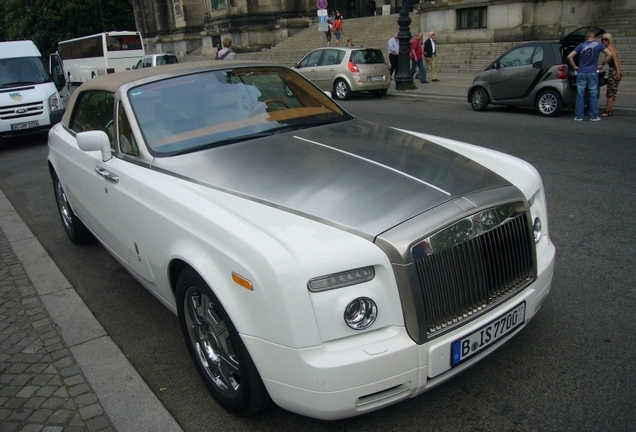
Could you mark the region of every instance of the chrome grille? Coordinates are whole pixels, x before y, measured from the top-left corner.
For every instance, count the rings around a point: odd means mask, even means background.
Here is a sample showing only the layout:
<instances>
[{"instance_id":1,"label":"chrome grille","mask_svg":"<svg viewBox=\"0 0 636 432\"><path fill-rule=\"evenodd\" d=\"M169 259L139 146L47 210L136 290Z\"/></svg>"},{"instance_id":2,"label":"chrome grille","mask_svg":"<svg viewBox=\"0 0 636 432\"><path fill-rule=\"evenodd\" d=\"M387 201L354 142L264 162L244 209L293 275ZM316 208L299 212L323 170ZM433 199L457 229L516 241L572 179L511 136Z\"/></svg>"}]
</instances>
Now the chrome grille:
<instances>
[{"instance_id":1,"label":"chrome grille","mask_svg":"<svg viewBox=\"0 0 636 432\"><path fill-rule=\"evenodd\" d=\"M44 102L40 101L39 102L35 102L5 106L0 107L0 119L7 121L23 119L28 119L29 117L38 116L42 115L44 111Z\"/></svg>"},{"instance_id":2,"label":"chrome grille","mask_svg":"<svg viewBox=\"0 0 636 432\"><path fill-rule=\"evenodd\" d=\"M424 305L427 333L430 337L486 310L534 280L535 276L533 253L534 249L527 214L519 211L521 203L489 210L462 220L420 243L413 251Z\"/></svg>"}]
</instances>

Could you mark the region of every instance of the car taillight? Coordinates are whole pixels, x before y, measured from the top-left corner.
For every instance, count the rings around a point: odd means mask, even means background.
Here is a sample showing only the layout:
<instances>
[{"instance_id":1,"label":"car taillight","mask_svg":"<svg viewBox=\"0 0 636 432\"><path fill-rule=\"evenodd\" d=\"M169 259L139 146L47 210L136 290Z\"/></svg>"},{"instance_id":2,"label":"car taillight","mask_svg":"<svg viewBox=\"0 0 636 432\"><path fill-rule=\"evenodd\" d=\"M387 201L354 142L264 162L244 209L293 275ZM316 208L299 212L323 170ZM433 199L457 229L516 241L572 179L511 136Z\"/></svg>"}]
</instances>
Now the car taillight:
<instances>
[{"instance_id":1,"label":"car taillight","mask_svg":"<svg viewBox=\"0 0 636 432\"><path fill-rule=\"evenodd\" d=\"M356 64L351 61L349 61L348 64L348 69L351 71L349 72L359 73L359 70Z\"/></svg>"},{"instance_id":2,"label":"car taillight","mask_svg":"<svg viewBox=\"0 0 636 432\"><path fill-rule=\"evenodd\" d=\"M558 73L557 74L557 78L560 79L566 79L567 77L567 73L568 69L566 65L562 65L557 68Z\"/></svg>"}]
</instances>

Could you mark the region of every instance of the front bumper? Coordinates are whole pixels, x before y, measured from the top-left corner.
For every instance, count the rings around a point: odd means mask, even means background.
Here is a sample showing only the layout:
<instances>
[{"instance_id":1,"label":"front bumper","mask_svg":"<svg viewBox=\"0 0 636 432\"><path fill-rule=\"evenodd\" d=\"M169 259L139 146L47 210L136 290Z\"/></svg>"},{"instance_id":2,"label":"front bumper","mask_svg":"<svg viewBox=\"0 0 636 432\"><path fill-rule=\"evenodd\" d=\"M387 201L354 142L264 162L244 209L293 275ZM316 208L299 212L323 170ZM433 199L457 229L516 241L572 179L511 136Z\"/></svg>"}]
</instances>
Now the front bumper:
<instances>
[{"instance_id":1,"label":"front bumper","mask_svg":"<svg viewBox=\"0 0 636 432\"><path fill-rule=\"evenodd\" d=\"M519 332L537 312L550 289L553 275L555 250L551 242L538 260L538 278L532 285L502 304L463 326L421 345L416 345L403 327L390 327L304 349L296 349L271 343L261 339L243 335L243 340L254 361L268 391L275 403L288 410L311 417L330 420L360 415L417 395L451 378L485 357ZM450 364L452 342L470 334L525 300L526 314L524 324L473 358L453 368Z\"/></svg>"}]
</instances>

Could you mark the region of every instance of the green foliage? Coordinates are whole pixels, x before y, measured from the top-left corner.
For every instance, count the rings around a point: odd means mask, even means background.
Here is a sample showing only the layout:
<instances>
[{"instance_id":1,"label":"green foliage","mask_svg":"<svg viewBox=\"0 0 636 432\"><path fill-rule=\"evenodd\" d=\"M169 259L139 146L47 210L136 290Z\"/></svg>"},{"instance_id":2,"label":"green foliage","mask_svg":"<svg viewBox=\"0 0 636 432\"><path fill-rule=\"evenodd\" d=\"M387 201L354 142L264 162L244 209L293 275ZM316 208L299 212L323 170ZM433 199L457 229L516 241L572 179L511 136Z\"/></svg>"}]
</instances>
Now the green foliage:
<instances>
[{"instance_id":1,"label":"green foliage","mask_svg":"<svg viewBox=\"0 0 636 432\"><path fill-rule=\"evenodd\" d=\"M135 24L131 0L0 0L0 40L33 40L45 58L52 52L57 51L57 42L69 39L107 31L135 30Z\"/></svg>"}]
</instances>

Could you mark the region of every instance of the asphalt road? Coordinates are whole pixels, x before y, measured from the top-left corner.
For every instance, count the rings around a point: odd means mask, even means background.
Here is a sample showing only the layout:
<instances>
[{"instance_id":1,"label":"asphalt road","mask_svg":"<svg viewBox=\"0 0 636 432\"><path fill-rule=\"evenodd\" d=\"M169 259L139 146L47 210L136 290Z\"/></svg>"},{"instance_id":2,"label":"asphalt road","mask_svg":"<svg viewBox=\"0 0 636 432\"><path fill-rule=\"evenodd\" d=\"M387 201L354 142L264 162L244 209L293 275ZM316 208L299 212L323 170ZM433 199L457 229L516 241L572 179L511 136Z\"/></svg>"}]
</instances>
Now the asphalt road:
<instances>
[{"instance_id":1,"label":"asphalt road","mask_svg":"<svg viewBox=\"0 0 636 432\"><path fill-rule=\"evenodd\" d=\"M551 294L530 325L503 347L461 375L416 398L361 417L332 422L309 419L277 408L251 419L238 418L223 411L208 394L192 365L179 332L177 319L136 282L95 242L85 246L74 245L67 239L58 216L46 163L46 136L0 141L0 187L36 236L114 340L185 431L216 430L294 431L299 430L343 431L370 430L394 431L605 430L619 431L636 430L636 281L634 244L636 229L634 221L636 172L636 113L623 111L598 123L573 122L570 111L555 119L542 118L532 111L492 108L484 113L473 112L467 103L391 98L377 99L361 96L343 104L350 112L363 119L474 143L518 156L534 164L544 178L550 214L550 233L557 248L557 266Z\"/></svg>"}]
</instances>

